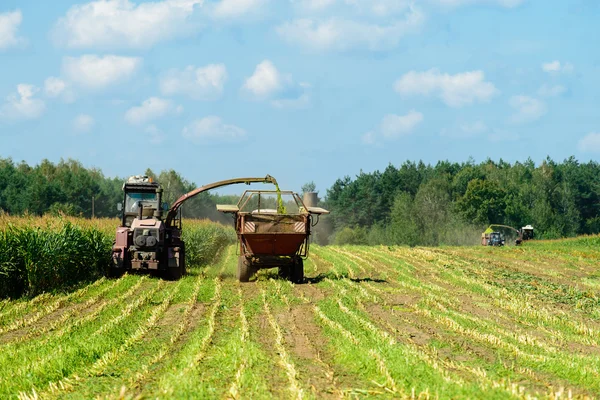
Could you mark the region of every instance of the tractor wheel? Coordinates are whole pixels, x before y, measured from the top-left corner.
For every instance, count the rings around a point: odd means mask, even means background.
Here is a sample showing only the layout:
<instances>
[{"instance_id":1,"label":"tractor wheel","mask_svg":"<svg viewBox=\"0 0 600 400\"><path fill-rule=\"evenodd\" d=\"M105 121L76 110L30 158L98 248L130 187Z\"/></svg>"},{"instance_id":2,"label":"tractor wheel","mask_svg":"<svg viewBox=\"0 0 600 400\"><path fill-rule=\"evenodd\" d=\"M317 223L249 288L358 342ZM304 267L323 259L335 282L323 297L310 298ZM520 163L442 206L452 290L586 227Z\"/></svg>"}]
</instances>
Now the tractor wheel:
<instances>
[{"instance_id":1,"label":"tractor wheel","mask_svg":"<svg viewBox=\"0 0 600 400\"><path fill-rule=\"evenodd\" d=\"M168 280L175 281L179 280L183 276L186 274L185 261L185 248L182 247L179 253L179 267L169 267L163 271L163 277Z\"/></svg>"},{"instance_id":2,"label":"tractor wheel","mask_svg":"<svg viewBox=\"0 0 600 400\"><path fill-rule=\"evenodd\" d=\"M295 284L299 284L303 283L304 279L304 274L303 259L299 258L297 258L294 262L291 268L290 280Z\"/></svg>"},{"instance_id":3,"label":"tractor wheel","mask_svg":"<svg viewBox=\"0 0 600 400\"><path fill-rule=\"evenodd\" d=\"M111 278L119 278L124 274L124 270L113 267L108 267L106 270L106 277Z\"/></svg>"},{"instance_id":4,"label":"tractor wheel","mask_svg":"<svg viewBox=\"0 0 600 400\"><path fill-rule=\"evenodd\" d=\"M163 276L166 280L175 281L179 280L182 277L183 273L183 268L181 267L172 267L165 270L164 271Z\"/></svg>"},{"instance_id":5,"label":"tractor wheel","mask_svg":"<svg viewBox=\"0 0 600 400\"><path fill-rule=\"evenodd\" d=\"M238 261L237 278L239 282L248 282L254 273L254 269L252 266L251 260L243 256L239 256Z\"/></svg>"}]
</instances>

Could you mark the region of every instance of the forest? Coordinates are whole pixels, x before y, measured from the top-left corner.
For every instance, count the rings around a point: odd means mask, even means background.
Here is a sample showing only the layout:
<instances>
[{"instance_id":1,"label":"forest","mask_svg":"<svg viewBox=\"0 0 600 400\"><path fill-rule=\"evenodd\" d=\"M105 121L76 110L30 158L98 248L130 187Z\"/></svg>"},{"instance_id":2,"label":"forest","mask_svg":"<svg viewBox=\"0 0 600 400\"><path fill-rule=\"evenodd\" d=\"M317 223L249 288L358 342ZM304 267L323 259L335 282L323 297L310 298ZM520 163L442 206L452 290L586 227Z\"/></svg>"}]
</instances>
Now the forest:
<instances>
[{"instance_id":1,"label":"forest","mask_svg":"<svg viewBox=\"0 0 600 400\"><path fill-rule=\"evenodd\" d=\"M345 176L321 193L321 205L331 210L331 215L322 219L315 236L318 243L410 245L476 244L482 230L490 224L502 224L519 228L530 223L535 227L537 238L557 238L600 233L600 164L594 161L583 163L571 157L560 163L548 158L537 164L530 159L513 163L488 159L480 163L470 160L461 163L441 161L433 165L422 162L406 161L397 166L390 163L384 171L361 172L355 177ZM123 177L106 177L98 168L86 168L76 160L62 160L56 164L46 160L33 167L24 162L16 163L11 159L0 159L0 211L12 215L61 215L92 217L115 217L118 213L116 204L122 200ZM230 219L215 211L215 203L234 203L238 198L204 193L184 205L183 217L204 218L229 223ZM169 170L157 173L149 169L144 172L161 183L165 191L165 200L170 203L197 186L175 171ZM301 190L315 190L310 181Z\"/></svg>"}]
</instances>

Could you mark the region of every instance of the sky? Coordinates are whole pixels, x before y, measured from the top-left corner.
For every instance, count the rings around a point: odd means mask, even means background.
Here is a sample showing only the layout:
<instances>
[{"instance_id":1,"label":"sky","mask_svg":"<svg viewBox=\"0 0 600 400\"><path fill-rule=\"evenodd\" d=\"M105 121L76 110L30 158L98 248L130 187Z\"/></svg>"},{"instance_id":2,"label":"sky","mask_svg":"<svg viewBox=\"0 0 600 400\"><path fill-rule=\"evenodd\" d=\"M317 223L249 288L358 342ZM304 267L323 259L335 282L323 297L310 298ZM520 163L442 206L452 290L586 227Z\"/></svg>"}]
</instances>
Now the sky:
<instances>
[{"instance_id":1,"label":"sky","mask_svg":"<svg viewBox=\"0 0 600 400\"><path fill-rule=\"evenodd\" d=\"M173 169L198 185L235 177L273 175L283 189L299 191L303 184L312 180L323 194L338 178L400 165L407 160L433 163L443 159L457 162L493 160L542 162L548 156L559 161L574 155L581 162L600 159L600 3L596 0L177 0L148 1L128 0L73 1L1 0L0 5L0 157L37 164L45 158L53 162L71 158L101 170L110 177Z\"/></svg>"}]
</instances>

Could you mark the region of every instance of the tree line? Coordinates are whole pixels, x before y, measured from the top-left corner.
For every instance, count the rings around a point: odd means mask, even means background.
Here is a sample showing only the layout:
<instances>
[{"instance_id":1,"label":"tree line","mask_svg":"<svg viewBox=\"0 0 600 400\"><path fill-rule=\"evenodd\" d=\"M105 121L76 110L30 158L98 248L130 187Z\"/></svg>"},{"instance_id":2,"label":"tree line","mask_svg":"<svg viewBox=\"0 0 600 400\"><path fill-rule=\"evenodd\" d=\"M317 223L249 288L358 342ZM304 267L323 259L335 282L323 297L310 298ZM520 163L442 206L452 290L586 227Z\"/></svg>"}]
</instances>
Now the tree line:
<instances>
[{"instance_id":1,"label":"tree line","mask_svg":"<svg viewBox=\"0 0 600 400\"><path fill-rule=\"evenodd\" d=\"M486 161L477 164L472 160L461 163L441 161L434 165L421 162L407 161L398 166L388 165L384 171L362 172L353 178L348 176L338 179L327 191L321 202L332 214L322 218L315 232L318 243L406 244L411 245L476 244L482 229L491 224L502 224L519 228L528 224L534 225L538 238L557 238L600 233L600 165L593 161L582 163L571 157L561 162L556 162L549 158L538 164L529 159L524 162ZM35 166L0 158L0 212L12 214L62 214L86 217L116 217L119 213L115 205L122 201L122 185L126 178L105 176L98 168L86 168L76 160L62 160L56 164L46 160ZM206 218L230 224L231 218L216 211L216 203L234 204L239 197L204 193L185 203L182 211L184 217ZM149 169L144 172L161 183L164 189L164 201L171 204L181 195L198 187L173 169L156 173ZM314 182L302 186L302 191L315 191Z\"/></svg>"},{"instance_id":2,"label":"tree line","mask_svg":"<svg viewBox=\"0 0 600 400\"><path fill-rule=\"evenodd\" d=\"M70 159L54 163L44 159L39 165L31 166L24 162L16 163L11 159L0 159L0 212L16 215L28 214L33 215L62 215L79 216L87 218L96 217L118 217L117 203L123 202L122 186L126 179L122 177L107 177L97 168L86 168L78 161ZM208 218L216 221L229 223L231 218L216 212L216 203L237 203L237 196L221 196L203 193L186 202L182 209L182 216L188 218ZM182 195L196 188L196 184L185 179L174 170L166 170L157 174L148 168L144 173L162 184L164 190L163 201L171 204Z\"/></svg>"},{"instance_id":3,"label":"tree line","mask_svg":"<svg viewBox=\"0 0 600 400\"><path fill-rule=\"evenodd\" d=\"M537 165L530 159L524 162L509 163L502 160L498 162L489 159L478 164L471 160L461 163L441 161L434 165L407 161L397 167L390 164L383 172L361 173L353 179L348 176L337 180L326 192L324 203L331 211L329 221L333 241L337 243L400 244L416 245L476 244L482 231L490 224L501 224L520 228L528 224L534 225L537 238L556 238L600 233L600 165L596 162L579 163L573 156L561 162L556 162L549 158Z\"/></svg>"}]
</instances>

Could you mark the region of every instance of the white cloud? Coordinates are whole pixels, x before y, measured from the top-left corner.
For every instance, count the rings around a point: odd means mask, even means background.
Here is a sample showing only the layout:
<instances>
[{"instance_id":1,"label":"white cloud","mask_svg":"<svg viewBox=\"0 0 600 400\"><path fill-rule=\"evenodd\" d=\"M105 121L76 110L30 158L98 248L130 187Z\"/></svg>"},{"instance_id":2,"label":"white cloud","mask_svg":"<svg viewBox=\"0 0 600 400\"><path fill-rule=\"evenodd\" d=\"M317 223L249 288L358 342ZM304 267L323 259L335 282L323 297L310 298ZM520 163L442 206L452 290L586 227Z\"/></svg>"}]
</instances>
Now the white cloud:
<instances>
[{"instance_id":1,"label":"white cloud","mask_svg":"<svg viewBox=\"0 0 600 400\"><path fill-rule=\"evenodd\" d=\"M174 38L188 35L196 30L196 26L190 20L196 8L202 4L204 0L166 0L136 4L128 0L100 0L72 6L64 17L60 18L55 27L54 34L56 41L60 44L70 48L93 48L97 47L124 48L147 48L157 43Z\"/></svg>"},{"instance_id":2,"label":"white cloud","mask_svg":"<svg viewBox=\"0 0 600 400\"><path fill-rule=\"evenodd\" d=\"M462 107L477 102L488 102L498 91L492 83L485 81L485 77L483 71L471 71L452 75L440 73L438 69L432 69L425 72L411 71L405 74L395 83L394 87L397 92L403 95L429 95L433 94L441 98L444 103L451 107Z\"/></svg>"},{"instance_id":3,"label":"white cloud","mask_svg":"<svg viewBox=\"0 0 600 400\"><path fill-rule=\"evenodd\" d=\"M365 144L374 145L378 144L378 139L380 136L385 140L393 140L403 136L409 135L424 119L423 114L414 110L410 110L406 115L389 114L384 116L378 128L372 131L367 132L361 137L361 141Z\"/></svg>"},{"instance_id":4,"label":"white cloud","mask_svg":"<svg viewBox=\"0 0 600 400\"><path fill-rule=\"evenodd\" d=\"M80 57L65 57L63 60L62 70L64 75L71 81L83 87L91 89L100 89L113 84L126 80L132 76L142 63L140 58L109 55L102 57L95 55L85 55Z\"/></svg>"},{"instance_id":5,"label":"white cloud","mask_svg":"<svg viewBox=\"0 0 600 400\"><path fill-rule=\"evenodd\" d=\"M290 83L291 79L290 75L285 75L281 74L270 60L265 60L258 64L253 75L246 80L242 88L242 90L246 92L256 99L263 99L268 98L283 90L286 85Z\"/></svg>"},{"instance_id":6,"label":"white cloud","mask_svg":"<svg viewBox=\"0 0 600 400\"><path fill-rule=\"evenodd\" d=\"M511 8L517 7L527 0L429 0L435 4L448 7L455 7L467 5L486 4L498 5L502 7Z\"/></svg>"},{"instance_id":7,"label":"white cloud","mask_svg":"<svg viewBox=\"0 0 600 400\"><path fill-rule=\"evenodd\" d=\"M219 142L234 142L242 140L246 137L247 134L245 130L234 125L226 124L218 116L211 116L200 119L194 121L183 129L182 136L186 139L197 144Z\"/></svg>"},{"instance_id":8,"label":"white cloud","mask_svg":"<svg viewBox=\"0 0 600 400\"><path fill-rule=\"evenodd\" d=\"M7 48L17 46L25 41L23 39L17 36L17 32L20 25L22 21L22 14L20 10L16 10L18 11L4 13L0 13L0 50L9 49Z\"/></svg>"},{"instance_id":9,"label":"white cloud","mask_svg":"<svg viewBox=\"0 0 600 400\"><path fill-rule=\"evenodd\" d=\"M61 95L65 90L67 86L66 82L64 80L54 77L50 77L45 80L44 84L44 88L45 92L48 97L57 97Z\"/></svg>"},{"instance_id":10,"label":"white cloud","mask_svg":"<svg viewBox=\"0 0 600 400\"><path fill-rule=\"evenodd\" d=\"M83 133L84 132L89 132L93 127L95 123L95 121L93 117L89 115L85 114L80 114L74 119L73 123L73 127L75 131Z\"/></svg>"},{"instance_id":11,"label":"white cloud","mask_svg":"<svg viewBox=\"0 0 600 400\"><path fill-rule=\"evenodd\" d=\"M542 68L544 72L551 73L569 73L573 72L574 68L573 64L569 63L564 63L564 64L557 60L551 62L545 63L542 64Z\"/></svg>"},{"instance_id":12,"label":"white cloud","mask_svg":"<svg viewBox=\"0 0 600 400\"><path fill-rule=\"evenodd\" d=\"M132 125L141 125L153 120L161 118L169 114L177 113L181 112L182 108L174 106L171 101L155 97L151 97L143 102L140 106L130 108L125 115L125 120Z\"/></svg>"},{"instance_id":13,"label":"white cloud","mask_svg":"<svg viewBox=\"0 0 600 400\"><path fill-rule=\"evenodd\" d=\"M212 64L204 67L197 68L193 66L189 66L182 70L173 69L169 71L160 79L160 88L163 95L175 95L179 94L186 95L193 99L200 100L209 100L217 98L223 93L224 85L227 79L227 71L225 65L221 64Z\"/></svg>"},{"instance_id":14,"label":"white cloud","mask_svg":"<svg viewBox=\"0 0 600 400\"><path fill-rule=\"evenodd\" d=\"M270 0L221 0L220 2L214 5L209 13L211 14L213 18L220 19L233 19L243 17L252 14L260 12L268 2Z\"/></svg>"},{"instance_id":15,"label":"white cloud","mask_svg":"<svg viewBox=\"0 0 600 400\"><path fill-rule=\"evenodd\" d=\"M263 60L255 69L253 75L246 79L241 91L254 100L271 100L271 105L276 108L298 109L307 107L310 103L310 93L311 85L307 83L295 83L291 75L281 73L270 60Z\"/></svg>"},{"instance_id":16,"label":"white cloud","mask_svg":"<svg viewBox=\"0 0 600 400\"><path fill-rule=\"evenodd\" d=\"M328 8L336 3L336 0L295 0L297 1L292 0L292 2L296 3L301 11L320 11Z\"/></svg>"},{"instance_id":17,"label":"white cloud","mask_svg":"<svg viewBox=\"0 0 600 400\"><path fill-rule=\"evenodd\" d=\"M385 116L381 124L381 132L384 137L388 139L392 139L411 133L417 125L423 121L423 114L412 109L408 114L402 116L391 114Z\"/></svg>"},{"instance_id":18,"label":"white cloud","mask_svg":"<svg viewBox=\"0 0 600 400\"><path fill-rule=\"evenodd\" d=\"M581 139L578 144L578 147L581 152L600 153L600 133L591 132L587 135Z\"/></svg>"},{"instance_id":19,"label":"white cloud","mask_svg":"<svg viewBox=\"0 0 600 400\"><path fill-rule=\"evenodd\" d=\"M555 97L559 96L563 94L567 91L566 87L565 87L561 85L553 85L543 84L538 90L538 95L544 97Z\"/></svg>"},{"instance_id":20,"label":"white cloud","mask_svg":"<svg viewBox=\"0 0 600 400\"><path fill-rule=\"evenodd\" d=\"M422 25L425 19L423 13L411 5L403 18L386 24L380 24L338 17L334 17L324 20L320 20L309 18L303 18L284 23L276 28L278 35L288 42L316 51L345 51L353 49L367 49L373 51L377 51L395 48L405 36L418 30Z\"/></svg>"},{"instance_id":21,"label":"white cloud","mask_svg":"<svg viewBox=\"0 0 600 400\"><path fill-rule=\"evenodd\" d=\"M19 84L17 87L17 92L12 94L7 97L5 102L0 109L0 118L7 120L34 119L41 117L45 110L46 106L44 101L33 96L40 90L33 85L25 84Z\"/></svg>"},{"instance_id":22,"label":"white cloud","mask_svg":"<svg viewBox=\"0 0 600 400\"><path fill-rule=\"evenodd\" d=\"M521 95L511 97L509 104L515 110L515 114L511 115L510 122L517 124L532 122L542 117L547 111L546 105L541 101L537 99Z\"/></svg>"}]
</instances>

